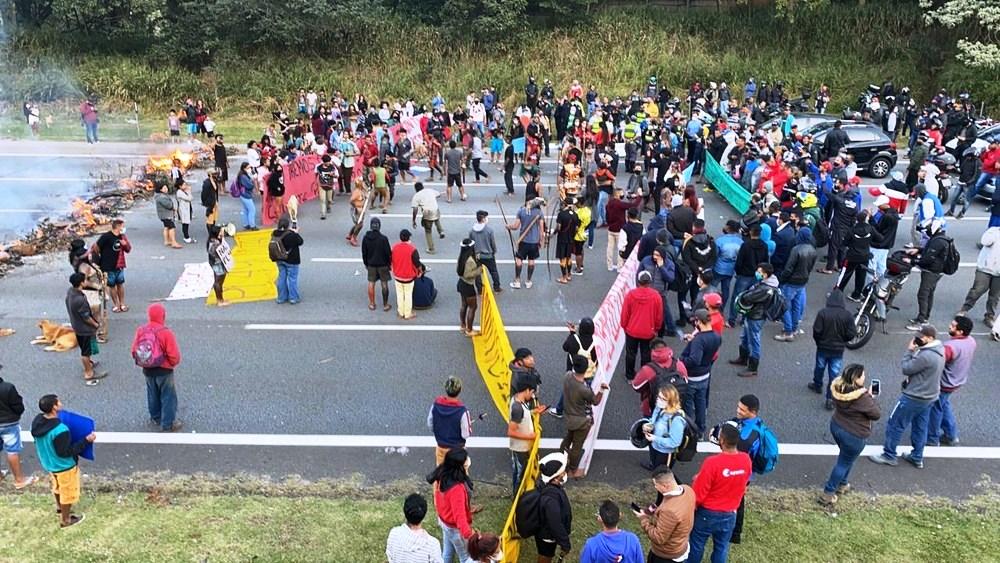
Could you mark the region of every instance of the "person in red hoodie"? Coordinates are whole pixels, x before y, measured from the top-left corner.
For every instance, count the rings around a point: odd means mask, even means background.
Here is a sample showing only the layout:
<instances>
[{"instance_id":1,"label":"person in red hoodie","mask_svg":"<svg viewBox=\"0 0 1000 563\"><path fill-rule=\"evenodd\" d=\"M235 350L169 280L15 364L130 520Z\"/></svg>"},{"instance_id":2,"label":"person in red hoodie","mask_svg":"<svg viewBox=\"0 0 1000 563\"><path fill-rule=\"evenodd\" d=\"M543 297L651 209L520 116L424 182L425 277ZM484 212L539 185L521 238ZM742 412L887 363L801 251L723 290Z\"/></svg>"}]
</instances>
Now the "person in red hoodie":
<instances>
[{"instance_id":1,"label":"person in red hoodie","mask_svg":"<svg viewBox=\"0 0 1000 563\"><path fill-rule=\"evenodd\" d=\"M682 361L675 359L673 351L664 340L658 338L651 341L651 362L645 364L641 367L632 381L633 389L640 394L640 406L644 417L651 417L655 400L654 387L658 387L656 379L659 374L663 374L668 377L670 373L675 371L686 380L688 376L686 367Z\"/></svg>"},{"instance_id":2,"label":"person in red hoodie","mask_svg":"<svg viewBox=\"0 0 1000 563\"><path fill-rule=\"evenodd\" d=\"M427 478L427 482L434 486L434 503L443 537L443 562L451 563L456 557L459 563L465 563L469 557L466 543L475 531L472 527L473 513L470 498L473 488L473 483L467 472L470 463L467 451L463 448L455 448L448 451L444 459Z\"/></svg>"},{"instance_id":3,"label":"person in red hoodie","mask_svg":"<svg viewBox=\"0 0 1000 563\"><path fill-rule=\"evenodd\" d=\"M181 361L181 354L174 333L165 324L166 311L161 303L153 303L147 308L148 322L137 329L131 350L137 365L141 367L146 380L147 404L151 422L161 427L163 432L175 432L181 429L182 423L176 419L177 396L174 378L174 371Z\"/></svg>"},{"instance_id":4,"label":"person in red hoodie","mask_svg":"<svg viewBox=\"0 0 1000 563\"><path fill-rule=\"evenodd\" d=\"M992 182L995 190L1000 189L1000 140L994 139L989 144L987 148L980 154L980 158L982 165L980 175L976 182L970 197L974 199L979 192L984 188L986 184Z\"/></svg>"},{"instance_id":5,"label":"person in red hoodie","mask_svg":"<svg viewBox=\"0 0 1000 563\"><path fill-rule=\"evenodd\" d=\"M641 366L651 362L650 345L651 341L657 334L663 323L663 312L662 299L659 293L651 287L652 275L647 271L643 270L638 275L637 280L638 286L627 293L622 306L620 325L624 331L626 336L625 363L625 372L627 380L631 383L636 374L635 363L637 351L641 356Z\"/></svg>"},{"instance_id":6,"label":"person in red hoodie","mask_svg":"<svg viewBox=\"0 0 1000 563\"><path fill-rule=\"evenodd\" d=\"M736 512L740 505L752 472L752 463L748 454L737 449L741 434L734 422L722 424L718 441L722 452L705 459L692 484L696 499L695 523L690 536L688 561L701 563L708 538L713 537L712 563L727 561L729 545L736 520Z\"/></svg>"}]
</instances>

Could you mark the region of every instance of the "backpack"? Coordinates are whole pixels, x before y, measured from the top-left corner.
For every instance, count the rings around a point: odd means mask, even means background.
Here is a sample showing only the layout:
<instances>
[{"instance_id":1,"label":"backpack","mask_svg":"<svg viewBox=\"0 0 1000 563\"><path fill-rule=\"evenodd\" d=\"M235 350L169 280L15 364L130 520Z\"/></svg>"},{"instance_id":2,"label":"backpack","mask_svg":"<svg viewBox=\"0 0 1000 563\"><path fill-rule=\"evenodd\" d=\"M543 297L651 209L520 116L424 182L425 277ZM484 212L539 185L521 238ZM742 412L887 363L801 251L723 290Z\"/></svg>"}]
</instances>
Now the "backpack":
<instances>
[{"instance_id":1,"label":"backpack","mask_svg":"<svg viewBox=\"0 0 1000 563\"><path fill-rule=\"evenodd\" d=\"M829 243L829 226L821 219L815 223L815 227L812 231L816 248L823 248Z\"/></svg>"},{"instance_id":2,"label":"backpack","mask_svg":"<svg viewBox=\"0 0 1000 563\"><path fill-rule=\"evenodd\" d=\"M960 264L961 258L960 254L955 244L953 239L945 236L948 246L945 252L943 264L943 273L947 275L951 275L957 272Z\"/></svg>"},{"instance_id":3,"label":"backpack","mask_svg":"<svg viewBox=\"0 0 1000 563\"><path fill-rule=\"evenodd\" d=\"M271 261L276 262L287 260L289 254L283 243L284 232L280 235L276 233L271 236L268 245L268 254Z\"/></svg>"},{"instance_id":4,"label":"backpack","mask_svg":"<svg viewBox=\"0 0 1000 563\"><path fill-rule=\"evenodd\" d=\"M697 452L697 445L700 437L698 428L696 424L687 414L683 415L685 425L684 428L684 434L681 443L677 448L675 452L677 461L686 462L692 460ZM682 416L676 412L671 418L675 416Z\"/></svg>"},{"instance_id":5,"label":"backpack","mask_svg":"<svg viewBox=\"0 0 1000 563\"><path fill-rule=\"evenodd\" d=\"M235 198L239 198L242 197L243 189L235 178L230 184L228 189L231 196Z\"/></svg>"},{"instance_id":6,"label":"backpack","mask_svg":"<svg viewBox=\"0 0 1000 563\"><path fill-rule=\"evenodd\" d=\"M771 294L765 310L765 315L768 320L773 321L778 321L782 320L787 308L787 302L782 292L776 288L772 288L770 292Z\"/></svg>"},{"instance_id":7,"label":"backpack","mask_svg":"<svg viewBox=\"0 0 1000 563\"><path fill-rule=\"evenodd\" d=\"M667 368L662 367L653 362L645 364L654 371L655 375L653 379L650 383L651 387L650 402L651 407L655 406L656 399L661 387L667 384L671 384L677 389L679 396L683 399L689 382L677 370L677 365L678 361L675 357L671 366Z\"/></svg>"},{"instance_id":8,"label":"backpack","mask_svg":"<svg viewBox=\"0 0 1000 563\"><path fill-rule=\"evenodd\" d=\"M762 420L758 418L756 429L758 433L760 442L756 452L752 460L752 469L754 473L761 474L766 474L772 471L777 464L779 455L779 451L778 440L770 428L766 426Z\"/></svg>"},{"instance_id":9,"label":"backpack","mask_svg":"<svg viewBox=\"0 0 1000 563\"><path fill-rule=\"evenodd\" d=\"M673 261L675 273L674 279L669 285L669 289L679 293L685 291L689 286L692 275L692 271L686 262L680 257L679 253L673 245L667 245L669 258Z\"/></svg>"},{"instance_id":10,"label":"backpack","mask_svg":"<svg viewBox=\"0 0 1000 563\"><path fill-rule=\"evenodd\" d=\"M154 327L147 325L142 327L137 335L133 357L137 366L144 369L148 369L161 367L165 361L165 354L158 340L157 335L163 327Z\"/></svg>"},{"instance_id":11,"label":"backpack","mask_svg":"<svg viewBox=\"0 0 1000 563\"><path fill-rule=\"evenodd\" d=\"M542 526L541 509L541 491L537 488L524 492L521 496L515 508L515 512L514 523L517 537L524 538L529 538L534 536L540 531Z\"/></svg>"},{"instance_id":12,"label":"backpack","mask_svg":"<svg viewBox=\"0 0 1000 563\"><path fill-rule=\"evenodd\" d=\"M324 189L328 190L332 190L335 182L334 169L331 164L330 169L324 169L321 165L318 169L318 178L320 186Z\"/></svg>"}]
</instances>

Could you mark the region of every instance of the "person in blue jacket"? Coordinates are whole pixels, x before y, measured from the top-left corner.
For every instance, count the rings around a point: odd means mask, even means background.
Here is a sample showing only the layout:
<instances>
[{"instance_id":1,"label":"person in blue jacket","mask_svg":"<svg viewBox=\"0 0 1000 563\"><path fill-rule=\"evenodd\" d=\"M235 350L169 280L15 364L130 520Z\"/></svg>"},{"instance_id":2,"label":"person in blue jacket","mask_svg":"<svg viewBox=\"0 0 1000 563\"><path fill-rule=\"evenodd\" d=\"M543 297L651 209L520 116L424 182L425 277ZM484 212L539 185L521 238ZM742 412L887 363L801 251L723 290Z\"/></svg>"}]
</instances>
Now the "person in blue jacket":
<instances>
[{"instance_id":1,"label":"person in blue jacket","mask_svg":"<svg viewBox=\"0 0 1000 563\"><path fill-rule=\"evenodd\" d=\"M675 454L678 447L682 444L685 427L685 417L681 405L681 399L677 390L673 385L665 384L659 388L655 406L648 425L644 429L646 439L649 440L649 454L650 460L648 464L643 464L644 468L652 471L664 465L671 469L676 460Z\"/></svg>"},{"instance_id":2,"label":"person in blue jacket","mask_svg":"<svg viewBox=\"0 0 1000 563\"><path fill-rule=\"evenodd\" d=\"M602 526L602 530L587 540L580 554L580 563L641 563L645 561L640 540L635 534L618 528L621 517L620 508L610 500L604 500L598 510L598 519Z\"/></svg>"}]
</instances>

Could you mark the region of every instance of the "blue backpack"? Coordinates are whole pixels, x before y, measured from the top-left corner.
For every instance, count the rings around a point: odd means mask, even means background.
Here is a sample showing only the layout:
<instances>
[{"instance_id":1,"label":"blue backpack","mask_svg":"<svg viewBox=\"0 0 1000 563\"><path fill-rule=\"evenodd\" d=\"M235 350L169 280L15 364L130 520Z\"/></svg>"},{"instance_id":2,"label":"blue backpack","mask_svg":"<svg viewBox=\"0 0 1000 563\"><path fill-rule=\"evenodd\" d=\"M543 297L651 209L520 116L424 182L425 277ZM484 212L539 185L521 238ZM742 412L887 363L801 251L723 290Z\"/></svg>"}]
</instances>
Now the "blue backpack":
<instances>
[{"instance_id":1,"label":"blue backpack","mask_svg":"<svg viewBox=\"0 0 1000 563\"><path fill-rule=\"evenodd\" d=\"M777 438L770 428L766 426L762 420L758 419L755 426L759 436L759 444L756 452L752 460L752 469L754 473L761 474L766 474L772 471L777 464L779 456L779 447Z\"/></svg>"}]
</instances>

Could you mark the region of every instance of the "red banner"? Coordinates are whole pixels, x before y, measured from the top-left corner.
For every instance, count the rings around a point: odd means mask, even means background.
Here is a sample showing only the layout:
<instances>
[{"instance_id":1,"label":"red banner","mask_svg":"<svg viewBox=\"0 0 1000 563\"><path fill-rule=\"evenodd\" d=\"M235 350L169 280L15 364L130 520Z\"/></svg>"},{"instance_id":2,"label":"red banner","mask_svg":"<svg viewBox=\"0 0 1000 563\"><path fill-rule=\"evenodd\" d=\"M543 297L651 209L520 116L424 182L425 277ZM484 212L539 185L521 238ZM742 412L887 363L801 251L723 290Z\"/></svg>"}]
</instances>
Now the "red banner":
<instances>
[{"instance_id":1,"label":"red banner","mask_svg":"<svg viewBox=\"0 0 1000 563\"><path fill-rule=\"evenodd\" d=\"M294 195L300 204L310 200L318 198L318 188L316 181L315 168L321 161L321 157L314 154L308 154L297 158L283 166L283 171L285 191L284 196L279 200L272 200L266 189L266 173L261 173L260 183L265 186L262 213L261 213L263 225L271 225L275 223L280 215L286 211L289 199Z\"/></svg>"}]
</instances>

